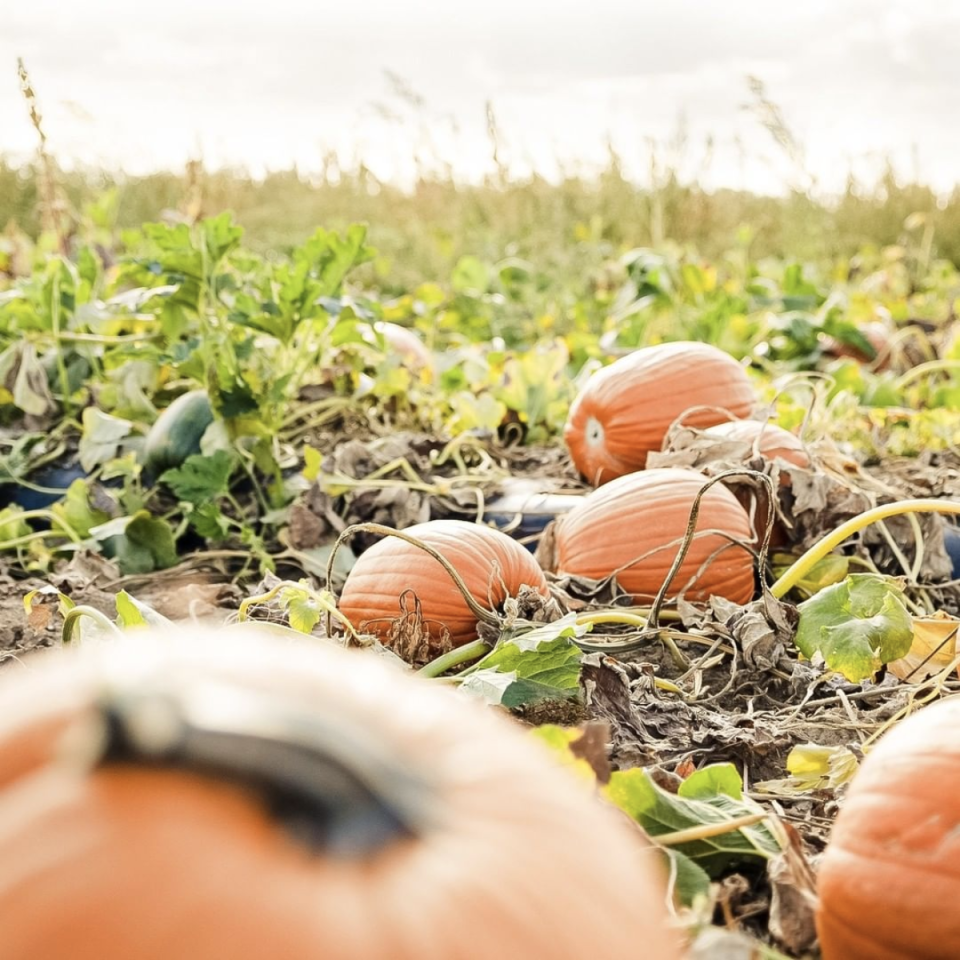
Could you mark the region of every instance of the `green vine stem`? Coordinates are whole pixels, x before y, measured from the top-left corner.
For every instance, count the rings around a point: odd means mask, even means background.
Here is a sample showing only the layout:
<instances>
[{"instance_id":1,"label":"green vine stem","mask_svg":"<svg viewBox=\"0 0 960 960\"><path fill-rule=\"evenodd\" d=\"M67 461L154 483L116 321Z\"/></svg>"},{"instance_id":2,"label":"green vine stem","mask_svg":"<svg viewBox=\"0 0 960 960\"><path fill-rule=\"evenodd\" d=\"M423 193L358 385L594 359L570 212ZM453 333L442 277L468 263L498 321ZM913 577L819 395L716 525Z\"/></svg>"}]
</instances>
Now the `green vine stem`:
<instances>
[{"instance_id":1,"label":"green vine stem","mask_svg":"<svg viewBox=\"0 0 960 960\"><path fill-rule=\"evenodd\" d=\"M70 396L69 379L64 356L61 335L61 320L60 275L59 270L53 278L51 305L51 322L56 354L56 365L60 385L62 408L66 416L71 416L73 411Z\"/></svg>"},{"instance_id":2,"label":"green vine stem","mask_svg":"<svg viewBox=\"0 0 960 960\"><path fill-rule=\"evenodd\" d=\"M895 385L896 389L902 389L910 383L930 373L953 371L960 371L960 360L938 359L922 363L912 368L896 380Z\"/></svg>"},{"instance_id":3,"label":"green vine stem","mask_svg":"<svg viewBox=\"0 0 960 960\"><path fill-rule=\"evenodd\" d=\"M453 649L437 657L416 671L419 676L427 678L435 678L460 665L477 659L481 657L492 649L491 645L482 639L478 639L464 645Z\"/></svg>"},{"instance_id":4,"label":"green vine stem","mask_svg":"<svg viewBox=\"0 0 960 960\"><path fill-rule=\"evenodd\" d=\"M77 622L84 617L92 620L116 638L123 636L123 632L104 614L92 606L80 605L71 608L64 616L62 631L62 644L67 647L72 641Z\"/></svg>"},{"instance_id":5,"label":"green vine stem","mask_svg":"<svg viewBox=\"0 0 960 960\"><path fill-rule=\"evenodd\" d=\"M808 574L815 564L849 537L877 521L904 514L915 513L935 513L947 515L960 515L960 502L948 500L918 499L908 499L875 507L847 521L826 535L792 564L770 587L771 594L776 598L781 598Z\"/></svg>"},{"instance_id":6,"label":"green vine stem","mask_svg":"<svg viewBox=\"0 0 960 960\"><path fill-rule=\"evenodd\" d=\"M56 531L48 530L46 531L40 531L14 538L5 540L0 540L0 551L5 551L21 547L33 542L51 539L61 539L63 535ZM52 549L65 549L66 545L62 544Z\"/></svg>"},{"instance_id":7,"label":"green vine stem","mask_svg":"<svg viewBox=\"0 0 960 960\"><path fill-rule=\"evenodd\" d=\"M769 814L765 812L757 812L714 823L707 823L684 829L667 833L651 836L650 840L659 846L668 847L712 838L730 833L743 828L757 824L769 818ZM758 849L756 853L762 853Z\"/></svg>"},{"instance_id":8,"label":"green vine stem","mask_svg":"<svg viewBox=\"0 0 960 960\"><path fill-rule=\"evenodd\" d=\"M335 604L332 600L332 595L318 592L305 585L291 581L281 581L265 593L245 598L240 605L237 616L238 623L242 623L248 620L248 611L251 606L267 603L279 596L285 590L295 591L307 595L324 612L330 617L335 618L344 628L354 641L359 641L359 635L349 620L337 609Z\"/></svg>"},{"instance_id":9,"label":"green vine stem","mask_svg":"<svg viewBox=\"0 0 960 960\"><path fill-rule=\"evenodd\" d=\"M7 519L14 521L24 521L34 519L42 519L59 526L67 537L75 543L79 543L83 540L67 521L57 514L50 510L44 509L34 509L15 513Z\"/></svg>"}]
</instances>

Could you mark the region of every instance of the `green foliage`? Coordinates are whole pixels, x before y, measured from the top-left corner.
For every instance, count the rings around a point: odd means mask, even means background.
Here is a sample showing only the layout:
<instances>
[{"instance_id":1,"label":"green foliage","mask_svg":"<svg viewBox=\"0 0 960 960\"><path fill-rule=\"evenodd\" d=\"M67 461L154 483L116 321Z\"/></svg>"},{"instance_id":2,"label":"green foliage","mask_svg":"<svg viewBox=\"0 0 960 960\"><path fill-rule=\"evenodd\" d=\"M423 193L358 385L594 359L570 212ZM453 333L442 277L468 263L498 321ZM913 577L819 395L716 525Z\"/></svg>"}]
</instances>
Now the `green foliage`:
<instances>
[{"instance_id":1,"label":"green foliage","mask_svg":"<svg viewBox=\"0 0 960 960\"><path fill-rule=\"evenodd\" d=\"M760 822L671 845L672 850L690 859L711 877L717 877L730 866L768 859L780 852L780 846L762 819L763 810L758 804L742 797L742 783L736 771L725 763L718 772L708 767L691 775L693 783L674 795L656 784L646 771L638 768L613 773L606 789L607 796L641 825L652 838L707 825L721 825L756 814L760 816Z\"/></svg>"},{"instance_id":2,"label":"green foliage","mask_svg":"<svg viewBox=\"0 0 960 960\"><path fill-rule=\"evenodd\" d=\"M175 565L178 558L173 531L165 521L144 510L128 517L122 517L91 529L90 534L104 544L105 552L117 562L123 574L142 574L164 569Z\"/></svg>"},{"instance_id":3,"label":"green foliage","mask_svg":"<svg viewBox=\"0 0 960 960\"><path fill-rule=\"evenodd\" d=\"M235 458L225 451L219 450L209 456L194 455L187 458L181 467L168 470L161 475L160 480L170 488L179 500L200 506L224 497L229 491L229 481L236 464Z\"/></svg>"},{"instance_id":4,"label":"green foliage","mask_svg":"<svg viewBox=\"0 0 960 960\"><path fill-rule=\"evenodd\" d=\"M873 676L881 665L903 657L909 651L913 637L913 623L904 603L904 592L893 579L872 574L852 574L839 583L826 587L813 597L799 605L800 617L796 637L797 648L809 659L819 652L829 669L838 671L852 682L859 682Z\"/></svg>"},{"instance_id":5,"label":"green foliage","mask_svg":"<svg viewBox=\"0 0 960 960\"><path fill-rule=\"evenodd\" d=\"M669 243L628 247L612 240L612 226L589 214L542 243L518 232L516 244L479 242L469 251L448 240L443 271L421 273L407 287L397 287L369 240L383 236L381 225L327 224L281 255L265 255L241 244L249 235L228 212L197 223L147 223L138 230L104 234L118 195L89 211L69 258L47 239L16 251L27 275L0 281L0 426L14 425L14 435L43 437L50 430L78 449L84 470L123 481L120 492L93 486L95 504L77 488L57 509L85 537L93 530L144 511L166 523L177 537L188 529L211 542L245 547L267 569L298 486L289 477L306 448L305 480L320 476L316 430L343 415L393 428L444 434L490 433L531 443L558 441L572 399L590 371L631 348L677 338L714 342L749 365L760 395L775 397L780 422L795 429L814 414L835 440L872 453L908 454L960 443L960 368L947 367L905 381L852 360L824 356L829 338L869 351L862 326L883 316L903 325L919 317L946 324L960 292L960 271L911 245L861 251L856 262L758 258L756 238L734 229L724 253L711 260L692 247ZM165 415L190 396L203 398L172 459L160 463L154 456ZM430 349L431 362L420 368L390 346L380 322L405 326ZM39 447L5 442L0 433L2 479L29 478ZM47 565L70 539L36 529ZM825 372L821 380L770 383L784 373ZM243 466L245 502L231 501L229 486ZM123 563L139 567L148 562L141 551L135 560L127 542ZM169 492L180 505L165 514ZM207 459L182 461L199 449ZM149 563L166 564L163 549Z\"/></svg>"},{"instance_id":6,"label":"green foliage","mask_svg":"<svg viewBox=\"0 0 960 960\"><path fill-rule=\"evenodd\" d=\"M569 615L553 623L533 628L516 635L508 634L500 640L492 651L460 675L460 688L487 702L513 708L543 700L576 698L579 694L579 683L581 654L573 639L584 634L588 628L576 625L574 615Z\"/></svg>"}]
</instances>

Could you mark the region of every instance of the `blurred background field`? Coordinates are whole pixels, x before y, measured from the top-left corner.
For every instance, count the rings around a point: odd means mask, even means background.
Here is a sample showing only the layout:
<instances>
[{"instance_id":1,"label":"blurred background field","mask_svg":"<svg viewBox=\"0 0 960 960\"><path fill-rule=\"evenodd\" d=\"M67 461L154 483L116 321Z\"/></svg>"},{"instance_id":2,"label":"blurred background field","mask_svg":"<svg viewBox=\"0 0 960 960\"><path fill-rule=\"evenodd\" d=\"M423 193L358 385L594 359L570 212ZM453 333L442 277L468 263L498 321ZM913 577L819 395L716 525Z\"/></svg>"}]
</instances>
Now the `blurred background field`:
<instances>
[{"instance_id":1,"label":"blurred background field","mask_svg":"<svg viewBox=\"0 0 960 960\"><path fill-rule=\"evenodd\" d=\"M731 248L747 245L753 258L790 257L822 264L851 257L861 251L926 244L930 255L960 263L960 190L944 196L925 184L905 182L890 168L880 181L865 186L851 180L842 195L819 197L798 190L777 196L727 189L709 190L666 169L657 171L654 184L638 184L625 175L619 156L611 150L607 168L589 177L572 172L562 178L490 176L478 183L461 183L449 175L428 174L406 188L381 181L364 165L347 170L332 163L326 174L306 175L293 169L255 177L241 170L208 170L194 161L185 170L136 176L82 169L57 172L65 201L74 212L91 211L103 227L114 232L171 216L196 218L231 210L246 230L246 245L261 252L283 252L307 238L319 224L338 230L353 222L366 222L379 255L363 279L383 289L401 291L423 281L446 279L459 259L467 254L494 261L513 255L532 260L539 268L583 273L605 259L633 248L673 244L694 249L711 260ZM7 248L19 230L34 238L41 228L37 165L0 160L0 224L6 224Z\"/></svg>"}]
</instances>

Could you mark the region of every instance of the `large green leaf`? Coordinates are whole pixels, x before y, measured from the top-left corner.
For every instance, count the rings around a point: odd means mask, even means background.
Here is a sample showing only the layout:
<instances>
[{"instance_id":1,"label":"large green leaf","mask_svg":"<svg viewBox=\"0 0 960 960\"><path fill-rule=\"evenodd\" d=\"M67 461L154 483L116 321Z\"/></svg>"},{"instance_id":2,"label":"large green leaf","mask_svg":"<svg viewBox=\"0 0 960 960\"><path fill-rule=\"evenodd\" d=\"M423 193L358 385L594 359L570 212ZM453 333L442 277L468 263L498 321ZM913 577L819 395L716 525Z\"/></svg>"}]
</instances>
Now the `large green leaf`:
<instances>
[{"instance_id":1,"label":"large green leaf","mask_svg":"<svg viewBox=\"0 0 960 960\"><path fill-rule=\"evenodd\" d=\"M913 636L913 625L903 600L903 592L894 579L871 574L854 574L837 584L826 587L813 597L799 605L800 617L796 637L797 648L808 658L821 653L828 668L839 672L852 682L858 682L873 676L881 665L904 656L909 651Z\"/></svg>"},{"instance_id":2,"label":"large green leaf","mask_svg":"<svg viewBox=\"0 0 960 960\"><path fill-rule=\"evenodd\" d=\"M174 566L178 559L173 531L164 520L152 516L145 510L128 517L121 517L90 530L91 536L104 543L105 551L114 557L123 575L147 573Z\"/></svg>"},{"instance_id":3,"label":"large green leaf","mask_svg":"<svg viewBox=\"0 0 960 960\"><path fill-rule=\"evenodd\" d=\"M614 773L605 789L609 799L636 820L652 838L698 827L719 827L746 816L763 814L762 808L751 800L721 792L730 788L731 782L726 770L715 776L707 767L693 791L698 796L683 796L672 794L656 784L646 771L638 768ZM761 821L752 825L737 827L709 836L671 845L673 849L683 854L714 878L730 867L746 862L768 859L780 852L780 847L770 830ZM711 782L718 792L711 794L706 787ZM741 791L741 781L736 777L736 788Z\"/></svg>"},{"instance_id":4,"label":"large green leaf","mask_svg":"<svg viewBox=\"0 0 960 960\"><path fill-rule=\"evenodd\" d=\"M130 421L112 416L94 407L86 407L82 415L83 430L79 443L79 461L85 471L91 472L98 466L118 456L121 441L129 436L133 425Z\"/></svg>"},{"instance_id":5,"label":"large green leaf","mask_svg":"<svg viewBox=\"0 0 960 960\"><path fill-rule=\"evenodd\" d=\"M166 470L159 479L168 486L180 500L200 506L208 504L224 496L229 490L229 480L236 463L236 458L224 450L218 450L209 456L201 454L188 456L181 467Z\"/></svg>"},{"instance_id":6,"label":"large green leaf","mask_svg":"<svg viewBox=\"0 0 960 960\"><path fill-rule=\"evenodd\" d=\"M576 624L572 614L559 620L502 638L492 651L461 675L461 688L487 702L513 708L543 700L576 698L579 694L581 652L573 640L589 629Z\"/></svg>"}]
</instances>

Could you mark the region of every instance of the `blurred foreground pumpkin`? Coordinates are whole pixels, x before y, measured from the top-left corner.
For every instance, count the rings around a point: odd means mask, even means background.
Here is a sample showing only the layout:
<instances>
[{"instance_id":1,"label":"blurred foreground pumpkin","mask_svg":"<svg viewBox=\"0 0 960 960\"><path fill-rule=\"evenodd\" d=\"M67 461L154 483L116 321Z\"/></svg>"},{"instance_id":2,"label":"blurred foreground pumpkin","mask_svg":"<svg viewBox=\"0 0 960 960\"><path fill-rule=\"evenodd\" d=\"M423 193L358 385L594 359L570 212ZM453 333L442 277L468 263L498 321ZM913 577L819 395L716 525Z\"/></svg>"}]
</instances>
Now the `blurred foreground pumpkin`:
<instances>
[{"instance_id":1,"label":"blurred foreground pumpkin","mask_svg":"<svg viewBox=\"0 0 960 960\"><path fill-rule=\"evenodd\" d=\"M658 859L620 815L604 808L504 718L365 655L230 632L211 637L193 628L178 639L137 635L119 644L40 657L4 672L0 688L0 956L4 960L189 960L282 958L286 960L528 958L643 957L672 960L680 955L667 925Z\"/></svg>"}]
</instances>

